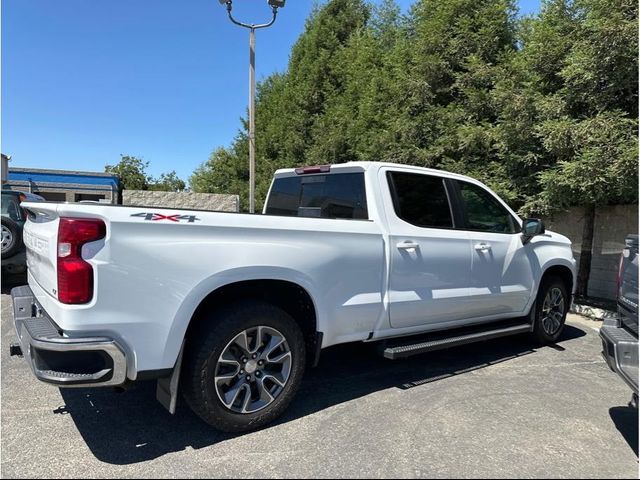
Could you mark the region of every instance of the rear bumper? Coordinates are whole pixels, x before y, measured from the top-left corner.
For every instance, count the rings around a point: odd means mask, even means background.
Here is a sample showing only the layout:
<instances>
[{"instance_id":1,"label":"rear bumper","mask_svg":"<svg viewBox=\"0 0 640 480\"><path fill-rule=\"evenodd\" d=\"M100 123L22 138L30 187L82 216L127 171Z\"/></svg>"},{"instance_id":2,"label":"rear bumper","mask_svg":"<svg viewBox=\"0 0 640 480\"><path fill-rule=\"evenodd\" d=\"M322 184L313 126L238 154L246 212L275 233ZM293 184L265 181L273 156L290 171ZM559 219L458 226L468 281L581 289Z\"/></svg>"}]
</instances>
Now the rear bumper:
<instances>
[{"instance_id":1,"label":"rear bumper","mask_svg":"<svg viewBox=\"0 0 640 480\"><path fill-rule=\"evenodd\" d=\"M126 357L122 350L113 339L105 337L68 337L60 330L37 302L29 286L15 287L11 292L15 326L22 354L29 364L35 376L41 381L63 387L77 387L118 386L126 383Z\"/></svg>"},{"instance_id":2,"label":"rear bumper","mask_svg":"<svg viewBox=\"0 0 640 480\"><path fill-rule=\"evenodd\" d=\"M616 373L638 394L638 339L625 329L616 325L606 324L600 330L600 336L602 341L603 349L602 355L609 366Z\"/></svg>"}]
</instances>

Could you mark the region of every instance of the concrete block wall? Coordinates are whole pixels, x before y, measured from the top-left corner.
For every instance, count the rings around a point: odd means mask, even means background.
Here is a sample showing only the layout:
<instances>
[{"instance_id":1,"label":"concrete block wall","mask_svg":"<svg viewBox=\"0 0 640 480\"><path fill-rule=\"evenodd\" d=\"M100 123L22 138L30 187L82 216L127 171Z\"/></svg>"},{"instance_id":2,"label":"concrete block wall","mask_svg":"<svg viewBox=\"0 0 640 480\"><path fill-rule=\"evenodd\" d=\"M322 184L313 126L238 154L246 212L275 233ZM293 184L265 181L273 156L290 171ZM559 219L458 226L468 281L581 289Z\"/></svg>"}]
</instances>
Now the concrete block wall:
<instances>
[{"instance_id":1,"label":"concrete block wall","mask_svg":"<svg viewBox=\"0 0 640 480\"><path fill-rule=\"evenodd\" d=\"M638 205L599 206L596 210L591 269L588 292L589 296L608 299L616 299L616 280L621 252L624 247L624 240L628 234L638 234ZM545 220L546 226L551 230L563 234L572 240L574 256L579 263L584 219L584 209L580 207L574 207L565 212L560 212Z\"/></svg>"},{"instance_id":2,"label":"concrete block wall","mask_svg":"<svg viewBox=\"0 0 640 480\"><path fill-rule=\"evenodd\" d=\"M132 190L123 190L123 204L131 206L162 207L184 209L235 212L239 212L239 195L208 194L204 193L182 192L164 192Z\"/></svg>"}]
</instances>

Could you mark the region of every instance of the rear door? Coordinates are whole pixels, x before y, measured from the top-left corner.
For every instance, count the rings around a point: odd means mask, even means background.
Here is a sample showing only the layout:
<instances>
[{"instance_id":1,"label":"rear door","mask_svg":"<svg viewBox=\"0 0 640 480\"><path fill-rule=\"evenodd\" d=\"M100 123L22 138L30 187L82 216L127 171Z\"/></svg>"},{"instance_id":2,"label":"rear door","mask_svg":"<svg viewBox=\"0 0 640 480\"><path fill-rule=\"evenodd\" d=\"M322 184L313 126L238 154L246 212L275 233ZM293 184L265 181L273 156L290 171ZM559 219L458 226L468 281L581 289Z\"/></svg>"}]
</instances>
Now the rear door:
<instances>
[{"instance_id":1,"label":"rear door","mask_svg":"<svg viewBox=\"0 0 640 480\"><path fill-rule=\"evenodd\" d=\"M471 246L468 232L457 230L446 181L441 177L409 170L381 169L380 178L383 194L388 196L394 209L387 213L390 234L391 258L389 286L390 319L393 329L460 320L467 316L466 303L469 291L468 286L471 267Z\"/></svg>"},{"instance_id":2,"label":"rear door","mask_svg":"<svg viewBox=\"0 0 640 480\"><path fill-rule=\"evenodd\" d=\"M457 180L453 182L462 208L464 228L470 236L472 249L472 257L469 290L468 317L499 316L522 313L531 297L533 288L533 276L532 265L527 253L530 248L522 242L520 224L514 216L490 191L478 184Z\"/></svg>"}]
</instances>

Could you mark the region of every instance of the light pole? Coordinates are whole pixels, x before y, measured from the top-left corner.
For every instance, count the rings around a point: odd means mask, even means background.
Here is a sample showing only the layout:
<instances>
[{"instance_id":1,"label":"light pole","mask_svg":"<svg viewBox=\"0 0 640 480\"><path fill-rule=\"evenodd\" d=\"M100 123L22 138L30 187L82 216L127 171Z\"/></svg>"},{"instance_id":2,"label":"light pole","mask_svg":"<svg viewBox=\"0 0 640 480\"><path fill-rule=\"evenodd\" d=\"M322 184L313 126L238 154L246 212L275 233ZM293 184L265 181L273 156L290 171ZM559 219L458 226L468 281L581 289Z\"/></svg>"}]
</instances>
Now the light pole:
<instances>
[{"instance_id":1,"label":"light pole","mask_svg":"<svg viewBox=\"0 0 640 480\"><path fill-rule=\"evenodd\" d=\"M262 24L250 24L241 22L235 19L232 14L232 0L219 0L220 4L225 5L230 21L237 25L250 30L250 54L249 58L250 62L249 79L249 168L250 178L249 199L250 205L249 207L250 213L255 213L255 31L258 29L266 28L274 24L276 20L278 9L284 7L286 0L267 0L272 10L272 18L270 22Z\"/></svg>"}]
</instances>

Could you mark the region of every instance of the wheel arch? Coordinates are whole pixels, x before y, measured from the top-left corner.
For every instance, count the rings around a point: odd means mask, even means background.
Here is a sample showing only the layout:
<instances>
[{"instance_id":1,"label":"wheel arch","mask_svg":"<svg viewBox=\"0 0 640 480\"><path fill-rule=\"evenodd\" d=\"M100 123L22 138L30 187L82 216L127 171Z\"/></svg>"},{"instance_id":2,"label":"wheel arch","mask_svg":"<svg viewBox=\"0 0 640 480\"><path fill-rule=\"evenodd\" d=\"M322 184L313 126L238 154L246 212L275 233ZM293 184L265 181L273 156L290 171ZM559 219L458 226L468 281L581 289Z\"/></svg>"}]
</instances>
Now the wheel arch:
<instances>
[{"instance_id":1,"label":"wheel arch","mask_svg":"<svg viewBox=\"0 0 640 480\"><path fill-rule=\"evenodd\" d=\"M545 280L551 277L557 277L561 279L565 285L567 292L570 296L573 294L574 284L575 284L574 273L572 269L565 265L556 264L547 267L544 271L538 289L542 285Z\"/></svg>"},{"instance_id":2,"label":"wheel arch","mask_svg":"<svg viewBox=\"0 0 640 480\"><path fill-rule=\"evenodd\" d=\"M562 279L567 289L568 295L571 297L574 291L576 279L575 266L570 262L563 259L554 259L541 266L539 270L534 270L534 277L537 279L534 284L532 291L532 295L526 310L528 318L533 315L538 295L543 284L546 279L554 276Z\"/></svg>"},{"instance_id":3,"label":"wheel arch","mask_svg":"<svg viewBox=\"0 0 640 480\"><path fill-rule=\"evenodd\" d=\"M298 323L304 336L310 364L314 364L322 342L322 335L319 331L319 321L317 307L309 288L297 281L275 277L250 278L245 277L229 279L225 282L216 282L216 286L205 289L200 288L201 292L197 299L187 303L191 304L187 312L176 318L169 338L178 339L180 344L169 346L165 352L165 356L173 365L183 342L188 342L196 328L208 320L207 313L231 304L249 299L261 301L274 305L287 313Z\"/></svg>"}]
</instances>

